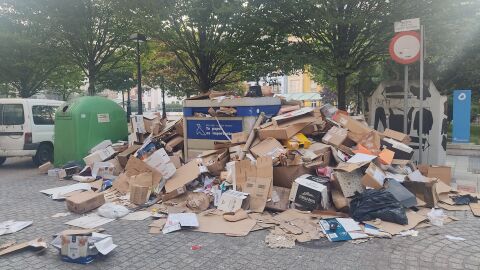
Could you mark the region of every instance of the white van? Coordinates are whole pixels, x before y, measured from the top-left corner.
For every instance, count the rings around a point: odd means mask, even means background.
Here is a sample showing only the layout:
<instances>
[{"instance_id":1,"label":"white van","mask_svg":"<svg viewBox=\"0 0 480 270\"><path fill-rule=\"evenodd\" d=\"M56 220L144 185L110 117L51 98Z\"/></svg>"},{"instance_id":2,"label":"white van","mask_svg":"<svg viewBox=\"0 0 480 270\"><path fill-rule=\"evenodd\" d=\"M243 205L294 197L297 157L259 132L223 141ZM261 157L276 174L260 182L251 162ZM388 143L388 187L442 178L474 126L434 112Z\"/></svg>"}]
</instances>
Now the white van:
<instances>
[{"instance_id":1,"label":"white van","mask_svg":"<svg viewBox=\"0 0 480 270\"><path fill-rule=\"evenodd\" d=\"M48 161L53 161L54 119L56 109L64 103L63 101L39 99L0 99L0 165L4 163L7 157L31 156L35 165L38 166Z\"/></svg>"}]
</instances>

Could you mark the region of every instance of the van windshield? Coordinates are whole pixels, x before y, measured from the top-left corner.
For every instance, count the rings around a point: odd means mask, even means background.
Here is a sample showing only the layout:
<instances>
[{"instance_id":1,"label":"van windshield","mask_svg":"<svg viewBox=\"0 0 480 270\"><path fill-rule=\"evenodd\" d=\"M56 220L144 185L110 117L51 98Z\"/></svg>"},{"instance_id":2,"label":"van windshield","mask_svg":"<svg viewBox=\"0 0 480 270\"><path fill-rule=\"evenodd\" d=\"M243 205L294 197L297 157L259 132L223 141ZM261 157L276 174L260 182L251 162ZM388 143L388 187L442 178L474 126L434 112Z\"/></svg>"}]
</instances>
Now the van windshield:
<instances>
[{"instance_id":1,"label":"van windshield","mask_svg":"<svg viewBox=\"0 0 480 270\"><path fill-rule=\"evenodd\" d=\"M21 104L0 104L0 125L20 125L24 124L24 114L23 105Z\"/></svg>"}]
</instances>

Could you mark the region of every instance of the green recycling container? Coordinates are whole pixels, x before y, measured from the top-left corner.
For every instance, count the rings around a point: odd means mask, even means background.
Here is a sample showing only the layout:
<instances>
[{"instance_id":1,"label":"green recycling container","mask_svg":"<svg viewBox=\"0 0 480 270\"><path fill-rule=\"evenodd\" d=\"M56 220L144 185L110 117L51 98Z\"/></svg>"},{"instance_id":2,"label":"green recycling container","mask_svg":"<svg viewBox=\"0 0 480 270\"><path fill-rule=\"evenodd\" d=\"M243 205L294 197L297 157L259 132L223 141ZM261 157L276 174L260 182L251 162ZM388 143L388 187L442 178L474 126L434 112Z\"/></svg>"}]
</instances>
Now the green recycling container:
<instances>
[{"instance_id":1,"label":"green recycling container","mask_svg":"<svg viewBox=\"0 0 480 270\"><path fill-rule=\"evenodd\" d=\"M93 147L104 140L110 139L113 143L119 140L127 140L128 136L128 131L125 111L117 104L113 101L106 98L94 96L85 96L73 100L58 108L55 114L54 157L54 165L59 166L71 161L79 161L83 163L83 158L88 155L88 151Z\"/></svg>"}]
</instances>

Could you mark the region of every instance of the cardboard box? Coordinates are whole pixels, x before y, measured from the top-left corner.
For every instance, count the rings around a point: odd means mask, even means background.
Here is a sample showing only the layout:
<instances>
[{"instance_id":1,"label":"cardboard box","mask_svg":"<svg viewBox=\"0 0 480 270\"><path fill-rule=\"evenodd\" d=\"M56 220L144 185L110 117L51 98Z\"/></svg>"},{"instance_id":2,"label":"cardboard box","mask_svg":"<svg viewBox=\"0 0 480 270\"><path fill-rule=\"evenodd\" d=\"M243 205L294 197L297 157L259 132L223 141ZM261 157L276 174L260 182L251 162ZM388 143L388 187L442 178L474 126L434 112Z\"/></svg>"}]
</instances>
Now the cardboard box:
<instances>
[{"instance_id":1,"label":"cardboard box","mask_svg":"<svg viewBox=\"0 0 480 270\"><path fill-rule=\"evenodd\" d=\"M267 156L273 158L271 159L277 158L281 155L285 153L286 153L286 151L281 143L277 140L273 138L267 138L255 146L250 149L250 150L255 157L263 157Z\"/></svg>"},{"instance_id":2,"label":"cardboard box","mask_svg":"<svg viewBox=\"0 0 480 270\"><path fill-rule=\"evenodd\" d=\"M130 122L132 126L132 133L138 133L142 134L146 133L145 125L144 123L144 119L143 115L132 115L130 119Z\"/></svg>"},{"instance_id":3,"label":"cardboard box","mask_svg":"<svg viewBox=\"0 0 480 270\"><path fill-rule=\"evenodd\" d=\"M285 125L278 126L276 125L272 125L268 127L261 129L259 129L257 133L260 139L264 140L265 139L270 137L273 138L280 140L287 140L293 136L298 133L310 123L308 122L302 122L304 123L299 123L285 126Z\"/></svg>"},{"instance_id":4,"label":"cardboard box","mask_svg":"<svg viewBox=\"0 0 480 270\"><path fill-rule=\"evenodd\" d=\"M81 214L88 212L99 207L105 203L105 199L103 193L98 193L91 191L86 191L71 196L66 199L66 205L69 211L74 213Z\"/></svg>"},{"instance_id":5,"label":"cardboard box","mask_svg":"<svg viewBox=\"0 0 480 270\"><path fill-rule=\"evenodd\" d=\"M334 120L350 131L357 134L366 134L374 130L372 130L372 129L358 121L353 119L349 116L344 114L337 114L334 116Z\"/></svg>"},{"instance_id":6,"label":"cardboard box","mask_svg":"<svg viewBox=\"0 0 480 270\"><path fill-rule=\"evenodd\" d=\"M329 129L327 133L323 136L322 141L323 142L337 147L343 144L347 139L348 131L344 129L333 126L333 127Z\"/></svg>"},{"instance_id":7,"label":"cardboard box","mask_svg":"<svg viewBox=\"0 0 480 270\"><path fill-rule=\"evenodd\" d=\"M147 202L150 195L150 188L147 186L134 185L130 185L130 202L137 205L141 205Z\"/></svg>"},{"instance_id":8,"label":"cardboard box","mask_svg":"<svg viewBox=\"0 0 480 270\"><path fill-rule=\"evenodd\" d=\"M166 192L168 193L183 187L185 185L196 179L200 174L200 169L199 167L196 158L178 169L174 175L166 182L165 187Z\"/></svg>"},{"instance_id":9,"label":"cardboard box","mask_svg":"<svg viewBox=\"0 0 480 270\"><path fill-rule=\"evenodd\" d=\"M411 138L406 134L393 130L387 128L383 133L382 135L386 137L391 138L403 143L407 144L411 142Z\"/></svg>"},{"instance_id":10,"label":"cardboard box","mask_svg":"<svg viewBox=\"0 0 480 270\"><path fill-rule=\"evenodd\" d=\"M131 145L125 150L117 155L117 158L120 163L122 167L125 167L128 161L129 157L139 149L141 148L141 145Z\"/></svg>"},{"instance_id":11,"label":"cardboard box","mask_svg":"<svg viewBox=\"0 0 480 270\"><path fill-rule=\"evenodd\" d=\"M176 172L176 168L174 164L172 163L170 158L166 152L165 149L162 148L156 151L145 160L145 163L152 168L161 173L163 178L167 180L171 178L175 173Z\"/></svg>"},{"instance_id":12,"label":"cardboard box","mask_svg":"<svg viewBox=\"0 0 480 270\"><path fill-rule=\"evenodd\" d=\"M418 170L425 176L429 177L430 178L437 178L441 180L444 183L450 186L452 177L451 167L447 166L430 165L420 164L422 165L417 165Z\"/></svg>"},{"instance_id":13,"label":"cardboard box","mask_svg":"<svg viewBox=\"0 0 480 270\"><path fill-rule=\"evenodd\" d=\"M232 190L228 190L222 194L218 203L218 209L227 212L234 212L240 209L241 208L246 206L246 199L248 195L249 194Z\"/></svg>"},{"instance_id":14,"label":"cardboard box","mask_svg":"<svg viewBox=\"0 0 480 270\"><path fill-rule=\"evenodd\" d=\"M60 253L62 257L66 260L83 264L89 263L94 260L98 252L94 252L89 250L89 244L88 239L89 241L90 236L86 235L61 235L61 246Z\"/></svg>"},{"instance_id":15,"label":"cardboard box","mask_svg":"<svg viewBox=\"0 0 480 270\"><path fill-rule=\"evenodd\" d=\"M290 202L289 200L290 188L279 187L277 186L273 186L272 195L272 199L266 203L266 209L269 209L275 211L284 211L288 209L289 207Z\"/></svg>"},{"instance_id":16,"label":"cardboard box","mask_svg":"<svg viewBox=\"0 0 480 270\"><path fill-rule=\"evenodd\" d=\"M438 200L438 196L436 191L436 187L437 179L427 178L426 177L425 182L411 181L405 181L401 184L416 196L420 200L426 203L425 207L434 208Z\"/></svg>"},{"instance_id":17,"label":"cardboard box","mask_svg":"<svg viewBox=\"0 0 480 270\"><path fill-rule=\"evenodd\" d=\"M306 174L310 174L314 172L315 168L307 168L302 165L297 165L295 166L287 166L273 167L273 185L275 186L287 188L291 188L292 184L295 180L297 178L302 175Z\"/></svg>"},{"instance_id":18,"label":"cardboard box","mask_svg":"<svg viewBox=\"0 0 480 270\"><path fill-rule=\"evenodd\" d=\"M330 203L329 199L327 186L312 180L310 175L305 175L296 179L293 185L290 193L289 200L294 202L297 205L306 210L322 209L325 210L330 207Z\"/></svg>"},{"instance_id":19,"label":"cardboard box","mask_svg":"<svg viewBox=\"0 0 480 270\"><path fill-rule=\"evenodd\" d=\"M214 150L206 151L199 156L202 160L203 165L207 167L208 170L212 175L219 176L221 171L225 168L226 163L227 163L229 158L228 149L223 149L219 150Z\"/></svg>"},{"instance_id":20,"label":"cardboard box","mask_svg":"<svg viewBox=\"0 0 480 270\"><path fill-rule=\"evenodd\" d=\"M95 162L99 162L104 161L108 159L114 155L116 153L114 149L110 146L107 147L107 148L100 150L96 151L93 153L87 156L83 159L86 165L89 166L93 165Z\"/></svg>"},{"instance_id":21,"label":"cardboard box","mask_svg":"<svg viewBox=\"0 0 480 270\"><path fill-rule=\"evenodd\" d=\"M395 153L393 159L410 160L414 154L414 150L410 146L389 138L385 138L381 140L381 146L383 146L392 151Z\"/></svg>"},{"instance_id":22,"label":"cardboard box","mask_svg":"<svg viewBox=\"0 0 480 270\"><path fill-rule=\"evenodd\" d=\"M49 170L50 170L54 168L53 164L50 163L52 162L47 162L43 164L38 167L40 173L45 174L47 174Z\"/></svg>"},{"instance_id":23,"label":"cardboard box","mask_svg":"<svg viewBox=\"0 0 480 270\"><path fill-rule=\"evenodd\" d=\"M404 207L409 208L417 205L417 201L415 195L412 193L407 189L399 182L394 179L387 179L386 182L385 186L386 186L385 190L391 193Z\"/></svg>"},{"instance_id":24,"label":"cardboard box","mask_svg":"<svg viewBox=\"0 0 480 270\"><path fill-rule=\"evenodd\" d=\"M361 182L363 186L372 188L376 189L380 189L383 188L384 181L386 176L383 170L378 167L372 162L369 166L365 172L365 175L362 177Z\"/></svg>"},{"instance_id":25,"label":"cardboard box","mask_svg":"<svg viewBox=\"0 0 480 270\"><path fill-rule=\"evenodd\" d=\"M100 143L93 147L89 150L89 153L93 153L99 150L102 150L108 147L108 146L112 146L112 141L110 140L105 140L101 142Z\"/></svg>"},{"instance_id":26,"label":"cardboard box","mask_svg":"<svg viewBox=\"0 0 480 270\"><path fill-rule=\"evenodd\" d=\"M305 107L298 110L297 110L284 114L273 117L272 120L274 124L279 125L286 122L303 117L306 115L314 113L313 112L313 108L307 107Z\"/></svg>"},{"instance_id":27,"label":"cardboard box","mask_svg":"<svg viewBox=\"0 0 480 270\"><path fill-rule=\"evenodd\" d=\"M112 179L114 178L115 165L110 162L95 162L93 165L92 172L92 176L96 178L97 177L107 178Z\"/></svg>"},{"instance_id":28,"label":"cardboard box","mask_svg":"<svg viewBox=\"0 0 480 270\"><path fill-rule=\"evenodd\" d=\"M184 140L184 138L178 135L174 137L167 142L165 148L168 152L172 152L177 145L183 144Z\"/></svg>"}]
</instances>

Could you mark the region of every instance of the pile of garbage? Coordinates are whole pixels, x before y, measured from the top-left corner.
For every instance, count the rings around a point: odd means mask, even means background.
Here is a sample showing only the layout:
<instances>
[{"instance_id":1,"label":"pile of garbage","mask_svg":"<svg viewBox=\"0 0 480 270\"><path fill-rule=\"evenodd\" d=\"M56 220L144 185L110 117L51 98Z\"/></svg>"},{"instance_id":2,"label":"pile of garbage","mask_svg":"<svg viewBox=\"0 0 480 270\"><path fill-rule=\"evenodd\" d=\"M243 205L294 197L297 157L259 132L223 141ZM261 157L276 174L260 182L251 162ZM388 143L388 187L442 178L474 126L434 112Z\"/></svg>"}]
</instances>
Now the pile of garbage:
<instances>
[{"instance_id":1,"label":"pile of garbage","mask_svg":"<svg viewBox=\"0 0 480 270\"><path fill-rule=\"evenodd\" d=\"M298 242L305 242L326 238L330 241L365 241L374 237L390 238L396 235L417 235L416 229L434 225L441 226L456 219L447 215L443 210L471 210L476 215L480 215L480 205L475 194L452 190L450 186L451 176L450 168L443 166L415 165L411 160L415 150L409 146L410 138L405 134L388 129L381 133L370 128L361 116L351 116L328 104L320 108L300 108L292 104L282 106L278 114L270 118L261 113L251 131L231 134L231 141L215 143L215 147L190 160L183 160L183 120L172 121L138 116L132 118L129 142L113 143L107 140L94 147L84 159L85 167L79 164L68 164L62 169L56 169L47 164L41 166L41 171L57 177L77 180L76 184L41 191L56 200L64 200L70 212L86 215L65 223L81 230L60 234L54 239L59 239L84 236L93 247L99 242L107 242L96 253L106 254L113 244L110 236L98 233L94 229L116 219L140 220L153 219L147 229L152 234L165 234L187 229L200 232L222 234L229 236L245 236L253 231L269 229L265 242L271 248L291 248ZM235 114L231 108L208 111L212 114L226 116ZM67 261L79 256L66 253L61 245L62 255ZM74 242L61 240L62 245Z\"/></svg>"}]
</instances>

